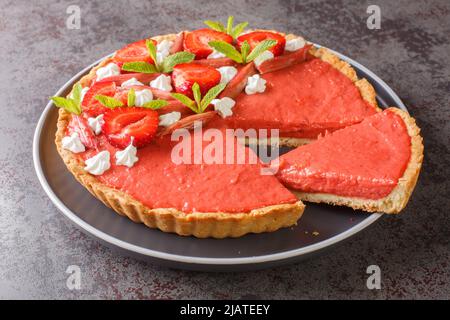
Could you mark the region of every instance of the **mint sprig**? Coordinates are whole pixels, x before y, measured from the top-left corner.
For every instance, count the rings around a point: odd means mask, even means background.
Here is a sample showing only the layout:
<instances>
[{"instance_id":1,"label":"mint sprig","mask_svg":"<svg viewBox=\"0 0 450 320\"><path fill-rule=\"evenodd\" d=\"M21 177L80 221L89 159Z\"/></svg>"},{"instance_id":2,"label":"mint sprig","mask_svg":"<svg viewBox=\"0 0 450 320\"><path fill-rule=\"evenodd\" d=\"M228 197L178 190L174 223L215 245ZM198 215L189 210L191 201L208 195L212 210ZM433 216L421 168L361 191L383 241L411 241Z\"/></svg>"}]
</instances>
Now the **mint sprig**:
<instances>
[{"instance_id":1,"label":"mint sprig","mask_svg":"<svg viewBox=\"0 0 450 320\"><path fill-rule=\"evenodd\" d=\"M81 84L77 83L73 88L72 92L71 97L65 98L57 96L50 97L56 107L62 108L71 113L73 113L77 115L81 114L81 96L82 88Z\"/></svg>"},{"instance_id":2,"label":"mint sprig","mask_svg":"<svg viewBox=\"0 0 450 320\"><path fill-rule=\"evenodd\" d=\"M210 28L216 31L225 33L231 36L235 39L242 33L247 26L249 22L244 22L240 23L233 27L234 22L234 18L233 16L229 16L227 20L227 26L225 27L221 22L208 20L204 21L204 24L208 26Z\"/></svg>"},{"instance_id":3,"label":"mint sprig","mask_svg":"<svg viewBox=\"0 0 450 320\"><path fill-rule=\"evenodd\" d=\"M136 97L135 90L132 88L128 91L127 96L127 104L130 108L131 107L135 105L135 101Z\"/></svg>"},{"instance_id":4,"label":"mint sprig","mask_svg":"<svg viewBox=\"0 0 450 320\"><path fill-rule=\"evenodd\" d=\"M103 95L96 95L94 98L98 101L104 106L108 108L113 109L117 107L121 107L124 105L121 101L109 96Z\"/></svg>"},{"instance_id":5,"label":"mint sprig","mask_svg":"<svg viewBox=\"0 0 450 320\"><path fill-rule=\"evenodd\" d=\"M241 53L234 47L228 43L223 41L212 41L207 44L211 47L227 56L229 58L239 63L248 63L252 61L265 51L271 48L277 44L277 40L269 39L261 42L248 54L250 47L246 40L241 46Z\"/></svg>"},{"instance_id":6,"label":"mint sprig","mask_svg":"<svg viewBox=\"0 0 450 320\"><path fill-rule=\"evenodd\" d=\"M172 72L174 67L179 64L184 63L188 63L194 60L195 58L195 54L189 52L181 51L183 52L178 52L168 56L164 59L161 65L161 71L165 73L167 73Z\"/></svg>"},{"instance_id":7,"label":"mint sprig","mask_svg":"<svg viewBox=\"0 0 450 320\"><path fill-rule=\"evenodd\" d=\"M135 62L127 62L122 65L122 70L132 72L146 73L149 74L153 73L157 73L158 71L154 65L147 62L141 61L137 61Z\"/></svg>"},{"instance_id":8,"label":"mint sprig","mask_svg":"<svg viewBox=\"0 0 450 320\"><path fill-rule=\"evenodd\" d=\"M178 64L185 63L189 63L195 59L195 54L188 52L178 52L168 56L164 58L162 62L159 63L157 60L157 48L152 40L148 39L146 41L146 46L149 53L149 57L154 61L154 65L144 61L128 62L124 63L121 70L133 72L148 73L156 73L160 72L167 73L172 72L174 67Z\"/></svg>"},{"instance_id":9,"label":"mint sprig","mask_svg":"<svg viewBox=\"0 0 450 320\"><path fill-rule=\"evenodd\" d=\"M168 105L168 102L164 100L156 99L158 100L153 100L146 103L141 107L151 109L153 110L156 110L164 107Z\"/></svg>"},{"instance_id":10,"label":"mint sprig","mask_svg":"<svg viewBox=\"0 0 450 320\"><path fill-rule=\"evenodd\" d=\"M204 112L210 104L212 100L216 98L224 89L226 86L226 84L222 83L215 86L210 89L202 98L201 96L200 87L196 81L192 87L193 94L194 96L194 100L183 94L177 93L172 93L171 96L176 99L196 113L199 114Z\"/></svg>"}]
</instances>

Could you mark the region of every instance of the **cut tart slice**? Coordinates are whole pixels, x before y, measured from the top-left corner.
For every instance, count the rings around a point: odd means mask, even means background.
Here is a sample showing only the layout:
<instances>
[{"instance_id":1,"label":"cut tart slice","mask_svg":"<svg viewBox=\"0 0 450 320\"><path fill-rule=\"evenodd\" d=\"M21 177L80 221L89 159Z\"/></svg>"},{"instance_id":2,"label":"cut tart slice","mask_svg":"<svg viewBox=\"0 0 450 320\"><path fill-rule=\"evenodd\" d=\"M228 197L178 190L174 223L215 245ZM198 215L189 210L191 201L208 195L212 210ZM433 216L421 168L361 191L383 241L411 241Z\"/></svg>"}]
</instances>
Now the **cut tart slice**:
<instances>
[{"instance_id":1,"label":"cut tart slice","mask_svg":"<svg viewBox=\"0 0 450 320\"><path fill-rule=\"evenodd\" d=\"M183 235L193 235L200 238L211 237L217 238L238 237L248 233L256 233L274 231L280 228L294 225L303 213L304 205L272 175L261 175L262 165L259 161L252 163L248 162L228 164L212 163L180 163L174 160L173 150L177 143L171 140L170 135L155 139L149 144L139 149L137 154L139 161L131 168L111 162L109 170L100 175L91 175L84 169L84 161L98 154L99 150L110 152L110 159L115 159L119 149L110 144L107 136L100 134L97 138L98 146L94 149L88 149L83 153L74 154L62 147L62 140L67 134L68 125L74 116L61 108L56 137L58 151L75 178L95 196L118 213L126 216L134 221L143 223L150 227ZM211 144L203 141L202 148L192 148L192 160L198 152L202 152ZM246 159L250 159L252 152L249 148L241 147L245 149ZM235 144L235 151L239 150ZM193 136L192 143L196 141Z\"/></svg>"},{"instance_id":2,"label":"cut tart slice","mask_svg":"<svg viewBox=\"0 0 450 320\"><path fill-rule=\"evenodd\" d=\"M287 186L296 190L299 198L306 201L326 203L336 205L344 205L356 209L372 212L398 213L405 207L417 181L423 158L423 147L419 129L412 118L405 112L395 108L391 108L372 116L357 124L327 135L307 145L299 147L280 157L277 177Z\"/></svg>"},{"instance_id":3,"label":"cut tart slice","mask_svg":"<svg viewBox=\"0 0 450 320\"><path fill-rule=\"evenodd\" d=\"M253 94L240 93L236 98L236 105L233 110L233 116L228 119L230 126L237 128L255 128L280 129L281 144L295 146L310 142L320 134L337 130L360 122L367 117L380 111L375 98L375 91L366 79L358 79L355 71L348 63L341 60L335 55L325 48L311 48L309 52L310 58L306 61L277 71L265 73L260 76L267 82L265 92ZM292 39L294 35L288 35L285 39Z\"/></svg>"}]
</instances>

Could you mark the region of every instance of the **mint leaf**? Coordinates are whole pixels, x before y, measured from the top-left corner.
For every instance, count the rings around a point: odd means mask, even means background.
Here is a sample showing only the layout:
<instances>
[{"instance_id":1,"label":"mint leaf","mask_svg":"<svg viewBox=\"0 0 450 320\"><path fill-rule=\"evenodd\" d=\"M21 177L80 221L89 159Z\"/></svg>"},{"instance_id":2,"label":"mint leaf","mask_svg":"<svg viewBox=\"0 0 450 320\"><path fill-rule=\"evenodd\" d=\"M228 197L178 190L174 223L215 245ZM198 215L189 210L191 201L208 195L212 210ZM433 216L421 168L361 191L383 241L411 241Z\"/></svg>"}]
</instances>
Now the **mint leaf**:
<instances>
[{"instance_id":1,"label":"mint leaf","mask_svg":"<svg viewBox=\"0 0 450 320\"><path fill-rule=\"evenodd\" d=\"M152 58L156 65L157 58L156 60L156 54L157 50L155 45L153 41L154 40L148 39L146 41L146 46L148 49L150 57Z\"/></svg>"},{"instance_id":2,"label":"mint leaf","mask_svg":"<svg viewBox=\"0 0 450 320\"><path fill-rule=\"evenodd\" d=\"M132 87L128 92L127 97L127 103L128 107L136 106L135 105L135 97L136 99L135 91Z\"/></svg>"},{"instance_id":3,"label":"mint leaf","mask_svg":"<svg viewBox=\"0 0 450 320\"><path fill-rule=\"evenodd\" d=\"M226 84L225 83L221 83L211 88L203 98L201 101L201 103L199 104L201 112L204 112L211 102L214 99L223 91L226 86Z\"/></svg>"},{"instance_id":4,"label":"mint leaf","mask_svg":"<svg viewBox=\"0 0 450 320\"><path fill-rule=\"evenodd\" d=\"M76 105L80 105L81 103L81 97L82 87L80 83L78 83L73 87L72 94L72 99Z\"/></svg>"},{"instance_id":5,"label":"mint leaf","mask_svg":"<svg viewBox=\"0 0 450 320\"><path fill-rule=\"evenodd\" d=\"M229 16L227 22L227 28L226 33L229 35L231 35L233 27L234 18L233 16Z\"/></svg>"},{"instance_id":6,"label":"mint leaf","mask_svg":"<svg viewBox=\"0 0 450 320\"><path fill-rule=\"evenodd\" d=\"M222 23L216 21L206 20L204 22L205 26L206 25L212 29L219 32L226 32L226 30Z\"/></svg>"},{"instance_id":7,"label":"mint leaf","mask_svg":"<svg viewBox=\"0 0 450 320\"><path fill-rule=\"evenodd\" d=\"M192 87L192 91L194 96L195 101L198 107L199 104L200 106L201 97L201 93L199 84L196 82L195 82Z\"/></svg>"},{"instance_id":8,"label":"mint leaf","mask_svg":"<svg viewBox=\"0 0 450 320\"><path fill-rule=\"evenodd\" d=\"M242 63L243 61L242 57L240 52L235 49L232 45L226 42L222 41L212 41L208 43L209 46L220 52L224 54L229 58L239 63Z\"/></svg>"},{"instance_id":9,"label":"mint leaf","mask_svg":"<svg viewBox=\"0 0 450 320\"><path fill-rule=\"evenodd\" d=\"M168 73L173 71L173 67L177 65L178 64L184 63L188 63L194 60L195 56L195 54L188 52L183 52L185 51L181 52L178 52L174 54L167 56L164 60L162 64L162 72Z\"/></svg>"},{"instance_id":10,"label":"mint leaf","mask_svg":"<svg viewBox=\"0 0 450 320\"><path fill-rule=\"evenodd\" d=\"M247 27L248 23L249 22L244 22L240 23L234 27L230 35L234 38L237 38L244 30Z\"/></svg>"},{"instance_id":11,"label":"mint leaf","mask_svg":"<svg viewBox=\"0 0 450 320\"><path fill-rule=\"evenodd\" d=\"M155 66L149 63L141 61L138 61L134 62L127 62L123 64L122 69L122 70L127 71L143 73L151 74L152 73L156 73L158 72Z\"/></svg>"},{"instance_id":12,"label":"mint leaf","mask_svg":"<svg viewBox=\"0 0 450 320\"><path fill-rule=\"evenodd\" d=\"M242 58L244 61L247 61L247 57L250 50L250 46L248 42L247 41L246 39L242 44L241 46L241 50Z\"/></svg>"},{"instance_id":13,"label":"mint leaf","mask_svg":"<svg viewBox=\"0 0 450 320\"><path fill-rule=\"evenodd\" d=\"M251 52L248 56L246 60L246 62L250 62L252 61L262 53L267 50L271 48L277 44L277 41L272 39L268 39L270 40L265 40L259 43Z\"/></svg>"},{"instance_id":14,"label":"mint leaf","mask_svg":"<svg viewBox=\"0 0 450 320\"><path fill-rule=\"evenodd\" d=\"M81 109L80 105L76 103L73 99L68 99L61 97L55 96L49 98L52 100L56 107L62 108L71 113L77 114L77 115L81 114Z\"/></svg>"},{"instance_id":15,"label":"mint leaf","mask_svg":"<svg viewBox=\"0 0 450 320\"><path fill-rule=\"evenodd\" d=\"M108 96L102 95L96 95L94 98L98 101L104 106L112 109L118 107L122 107L123 105L123 103L121 101Z\"/></svg>"},{"instance_id":16,"label":"mint leaf","mask_svg":"<svg viewBox=\"0 0 450 320\"><path fill-rule=\"evenodd\" d=\"M155 110L159 109L167 105L168 103L168 102L164 100L159 100L159 99L157 100L153 100L146 103L141 107L146 108L147 108Z\"/></svg>"},{"instance_id":17,"label":"mint leaf","mask_svg":"<svg viewBox=\"0 0 450 320\"><path fill-rule=\"evenodd\" d=\"M171 96L179 101L196 113L202 113L198 109L196 105L195 101L194 101L185 95L184 94L176 93L172 93Z\"/></svg>"}]
</instances>

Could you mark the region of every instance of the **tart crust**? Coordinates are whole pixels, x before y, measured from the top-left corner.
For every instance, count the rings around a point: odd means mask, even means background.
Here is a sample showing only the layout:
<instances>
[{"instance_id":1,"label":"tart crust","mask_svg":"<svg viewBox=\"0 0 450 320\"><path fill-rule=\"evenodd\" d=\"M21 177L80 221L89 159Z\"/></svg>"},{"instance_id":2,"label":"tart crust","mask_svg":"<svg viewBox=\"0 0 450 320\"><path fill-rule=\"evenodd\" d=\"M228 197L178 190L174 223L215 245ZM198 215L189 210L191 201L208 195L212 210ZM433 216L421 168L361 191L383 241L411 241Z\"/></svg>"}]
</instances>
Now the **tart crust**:
<instances>
[{"instance_id":1,"label":"tart crust","mask_svg":"<svg viewBox=\"0 0 450 320\"><path fill-rule=\"evenodd\" d=\"M200 238L214 237L212 238L239 237L249 233L273 232L283 227L288 227L296 224L298 219L302 216L305 206L301 201L291 204L279 204L251 210L250 212L237 213L217 212L200 212L186 213L173 208L149 208L128 194L105 185L84 170L84 164L69 151L62 148L61 141L65 134L67 126L71 118L71 114L60 108L55 141L58 151L69 170L80 183L93 195L122 216L126 216L134 222L142 223L151 228L157 228L165 232L169 232L184 236L194 236ZM89 86L95 78L97 69L106 65L111 62L113 58L106 58L97 66L92 69L87 75L80 79L79 83L84 87ZM163 40L174 40L177 34L169 34L164 36L159 36L152 38L159 42Z\"/></svg>"},{"instance_id":2,"label":"tart crust","mask_svg":"<svg viewBox=\"0 0 450 320\"><path fill-rule=\"evenodd\" d=\"M80 183L93 195L122 216L126 216L134 222L142 223L151 228L157 228L165 232L170 232L185 236L192 235L199 238L213 237L214 238L239 237L249 233L271 232L283 227L288 227L296 224L298 219L302 216L305 206L301 201L291 204L283 204L254 209L249 212L241 213L211 212L200 212L186 213L173 208L160 208L152 209L144 205L126 193L107 186L84 170L84 164L70 152L62 148L61 141L65 134L66 128L72 115L65 110L60 108L55 141L58 151L69 170ZM366 79L358 79L354 70L348 63L341 60L327 49L323 48L318 49L312 48L309 53L331 64L337 69L352 80L358 88L363 98L379 111L376 99L375 90ZM78 81L84 87L90 86L96 75L96 70L106 65L113 60L109 57L102 61L85 76ZM408 174L413 174L411 170L415 172L415 180L407 183L399 182L404 188L409 188L408 196L402 200L404 207L415 184L420 168L420 164L414 168L407 167ZM310 142L310 139L288 138L280 138L280 145L296 146ZM152 37L157 41L168 40L174 41L178 34L166 34L168 35ZM309 201L320 200L314 196L304 194L299 196ZM285 36L288 40L297 36L289 34ZM334 204L346 204L335 200ZM361 205L357 208L367 208ZM368 208L375 208L375 205Z\"/></svg>"},{"instance_id":3,"label":"tart crust","mask_svg":"<svg viewBox=\"0 0 450 320\"><path fill-rule=\"evenodd\" d=\"M388 196L377 200L356 198L357 197L347 197L323 193L306 193L294 191L298 198L304 201L319 203L324 203L341 206L347 206L355 209L360 209L369 212L381 212L391 214L399 213L406 205L415 187L421 169L423 158L423 140L420 134L420 130L415 121L408 113L397 108L389 108L389 110L399 115L403 120L407 128L408 133L411 139L411 156L406 169L403 175L399 180L397 185Z\"/></svg>"}]
</instances>

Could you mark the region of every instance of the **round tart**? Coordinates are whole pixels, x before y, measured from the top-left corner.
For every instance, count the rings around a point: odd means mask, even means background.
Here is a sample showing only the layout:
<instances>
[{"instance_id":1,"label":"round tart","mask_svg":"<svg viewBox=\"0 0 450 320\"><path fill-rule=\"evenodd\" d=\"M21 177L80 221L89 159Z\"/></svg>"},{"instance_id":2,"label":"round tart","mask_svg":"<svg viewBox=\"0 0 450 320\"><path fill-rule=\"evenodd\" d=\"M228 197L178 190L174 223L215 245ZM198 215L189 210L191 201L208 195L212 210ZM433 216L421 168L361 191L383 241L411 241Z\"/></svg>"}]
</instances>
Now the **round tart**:
<instances>
[{"instance_id":1,"label":"round tart","mask_svg":"<svg viewBox=\"0 0 450 320\"><path fill-rule=\"evenodd\" d=\"M279 130L279 144L297 147L323 136L316 143L320 144L327 137L366 122L380 113L373 88L366 79L359 79L351 66L324 48L316 49L300 37L269 30L243 31L240 25L227 31L216 24L214 30L204 29L154 37L130 44L103 61L80 80L66 99L54 98L55 104L60 107L55 144L68 169L80 183L107 206L132 220L163 231L199 237L239 237L248 233L269 232L294 225L302 215L305 207L301 200L318 201L321 188L307 190L316 196L294 193L302 183L288 179L302 157L294 153L282 156L279 174L266 174L272 167L258 160L253 162L225 162L230 147L234 159L238 149L249 159L257 156L228 133L229 129L256 129ZM404 167L397 170L389 193L395 193L392 201L398 198L397 194L407 194L398 206L351 205L348 200L326 201L374 211L396 212L403 208L414 186L420 167L422 151L417 144L418 128L407 125L414 146L412 156L403 156ZM197 154L207 152L213 142L191 128L201 122L205 129L215 129L233 143L220 145L225 152L216 158L216 162L195 162L179 163L172 157L177 145L173 135L180 128L193 144L186 157L193 161ZM379 200L355 193L361 203ZM269 143L272 138L259 138L259 143ZM406 124L411 122L407 116L399 113ZM414 162L414 173L409 167ZM295 176L302 181L301 173ZM384 194L375 192L376 197Z\"/></svg>"}]
</instances>

